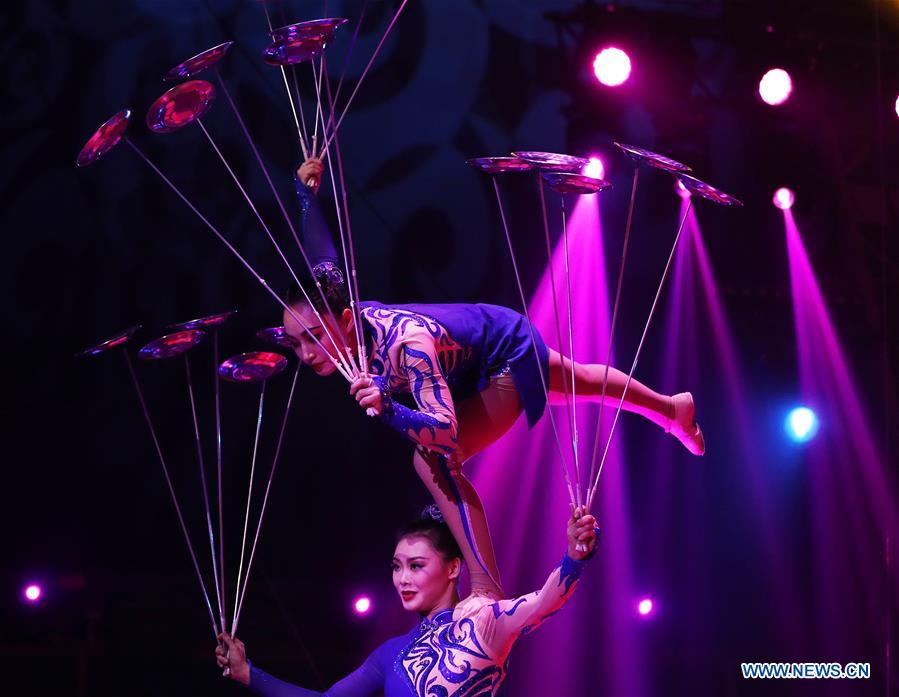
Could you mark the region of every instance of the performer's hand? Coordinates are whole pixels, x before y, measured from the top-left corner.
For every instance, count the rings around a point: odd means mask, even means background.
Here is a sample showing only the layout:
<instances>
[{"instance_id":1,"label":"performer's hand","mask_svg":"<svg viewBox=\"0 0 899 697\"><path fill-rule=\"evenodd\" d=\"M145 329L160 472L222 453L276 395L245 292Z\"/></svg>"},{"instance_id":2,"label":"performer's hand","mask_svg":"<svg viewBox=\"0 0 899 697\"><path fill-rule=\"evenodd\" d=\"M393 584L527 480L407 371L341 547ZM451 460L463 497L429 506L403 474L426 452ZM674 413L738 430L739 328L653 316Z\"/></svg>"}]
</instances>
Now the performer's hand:
<instances>
[{"instance_id":1,"label":"performer's hand","mask_svg":"<svg viewBox=\"0 0 899 697\"><path fill-rule=\"evenodd\" d=\"M302 183L311 189L316 195L319 188L324 170L324 165L321 159L314 157L310 157L297 169L297 175Z\"/></svg>"},{"instance_id":2,"label":"performer's hand","mask_svg":"<svg viewBox=\"0 0 899 697\"><path fill-rule=\"evenodd\" d=\"M596 520L591 514L586 514L585 507L571 507L572 513L567 525L568 555L573 560L580 561L586 558L592 552L596 542Z\"/></svg>"},{"instance_id":3,"label":"performer's hand","mask_svg":"<svg viewBox=\"0 0 899 697\"><path fill-rule=\"evenodd\" d=\"M247 686L250 681L250 670L246 655L245 646L240 640L231 637L229 633L225 632L218 635L219 641L224 643L224 648L220 642L215 651L217 664L222 670L224 675Z\"/></svg>"},{"instance_id":4,"label":"performer's hand","mask_svg":"<svg viewBox=\"0 0 899 697\"><path fill-rule=\"evenodd\" d=\"M364 409L370 409L374 411L374 415L380 415L382 411L382 396L380 388L369 375L362 375L353 380L350 387L350 394L355 397L359 405Z\"/></svg>"}]
</instances>

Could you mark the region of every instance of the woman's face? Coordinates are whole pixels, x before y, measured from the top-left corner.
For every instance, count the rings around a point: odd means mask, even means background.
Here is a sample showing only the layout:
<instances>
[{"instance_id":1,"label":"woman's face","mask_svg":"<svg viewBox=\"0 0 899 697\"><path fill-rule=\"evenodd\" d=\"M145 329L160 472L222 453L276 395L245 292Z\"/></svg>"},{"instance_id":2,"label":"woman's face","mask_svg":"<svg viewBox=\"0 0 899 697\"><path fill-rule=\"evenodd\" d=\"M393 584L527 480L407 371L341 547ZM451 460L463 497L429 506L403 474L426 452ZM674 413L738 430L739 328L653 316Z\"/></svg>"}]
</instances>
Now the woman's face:
<instances>
[{"instance_id":1,"label":"woman's face","mask_svg":"<svg viewBox=\"0 0 899 697\"><path fill-rule=\"evenodd\" d=\"M297 303L292 307L293 314L285 310L283 314L283 322L286 333L290 339L291 347L300 360L311 367L315 373L321 376L328 376L336 371L336 367L329 356L338 357L338 351L329 337L338 338L347 334L338 332L328 313L322 313L321 320L307 303ZM319 342L313 341L305 329L304 325ZM327 323L327 332L322 323ZM299 323L294 314L302 321ZM345 314L350 312L346 309Z\"/></svg>"},{"instance_id":2,"label":"woman's face","mask_svg":"<svg viewBox=\"0 0 899 697\"><path fill-rule=\"evenodd\" d=\"M403 538L398 542L392 562L392 571L393 583L401 599L404 609L427 615L442 601L452 595L460 570L460 562L457 558L447 562L425 537L416 536Z\"/></svg>"}]
</instances>

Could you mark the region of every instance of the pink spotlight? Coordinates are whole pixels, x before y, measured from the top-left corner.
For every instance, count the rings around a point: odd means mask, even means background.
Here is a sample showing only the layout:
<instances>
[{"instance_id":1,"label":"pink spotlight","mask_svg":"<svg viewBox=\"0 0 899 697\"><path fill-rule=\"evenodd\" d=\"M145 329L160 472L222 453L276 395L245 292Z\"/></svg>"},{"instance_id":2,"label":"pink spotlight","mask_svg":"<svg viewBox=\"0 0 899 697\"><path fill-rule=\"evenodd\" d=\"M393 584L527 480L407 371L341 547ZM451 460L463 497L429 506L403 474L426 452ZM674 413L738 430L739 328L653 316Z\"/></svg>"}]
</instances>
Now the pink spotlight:
<instances>
[{"instance_id":1,"label":"pink spotlight","mask_svg":"<svg viewBox=\"0 0 899 697\"><path fill-rule=\"evenodd\" d=\"M640 599L637 605L637 612L641 617L646 618L652 615L654 611L654 604L652 599L648 597Z\"/></svg>"},{"instance_id":2,"label":"pink spotlight","mask_svg":"<svg viewBox=\"0 0 899 697\"><path fill-rule=\"evenodd\" d=\"M772 199L775 206L780 209L785 211L790 209L793 205L795 200L795 195L793 191L786 187L782 187L777 189Z\"/></svg>"},{"instance_id":3,"label":"pink spotlight","mask_svg":"<svg viewBox=\"0 0 899 697\"><path fill-rule=\"evenodd\" d=\"M603 163L599 157L591 156L589 159L589 164L584 168L583 173L586 176L598 179L605 179L605 172Z\"/></svg>"},{"instance_id":4,"label":"pink spotlight","mask_svg":"<svg viewBox=\"0 0 899 697\"><path fill-rule=\"evenodd\" d=\"M366 615L372 610L372 603L370 598L366 596L360 596L353 601L353 611L358 615Z\"/></svg>"},{"instance_id":5,"label":"pink spotlight","mask_svg":"<svg viewBox=\"0 0 899 697\"><path fill-rule=\"evenodd\" d=\"M786 70L779 68L774 68L765 73L761 79L759 85L759 95L765 103L772 106L776 106L782 104L788 100L793 88L791 77Z\"/></svg>"},{"instance_id":6,"label":"pink spotlight","mask_svg":"<svg viewBox=\"0 0 899 697\"><path fill-rule=\"evenodd\" d=\"M614 87L623 84L629 77L631 70L631 62L627 53L617 47L607 47L600 51L596 56L593 64L594 74L601 83L607 86Z\"/></svg>"},{"instance_id":7,"label":"pink spotlight","mask_svg":"<svg viewBox=\"0 0 899 697\"><path fill-rule=\"evenodd\" d=\"M690 191L685 187L680 179L676 179L674 188L679 197L683 199L687 199L691 196Z\"/></svg>"},{"instance_id":8,"label":"pink spotlight","mask_svg":"<svg viewBox=\"0 0 899 697\"><path fill-rule=\"evenodd\" d=\"M897 96L895 104L895 111L897 115L898 118L899 116L899 96Z\"/></svg>"},{"instance_id":9,"label":"pink spotlight","mask_svg":"<svg viewBox=\"0 0 899 697\"><path fill-rule=\"evenodd\" d=\"M40 586L36 584L30 584L24 588L23 594L27 602L34 604L42 597L42 590Z\"/></svg>"}]
</instances>

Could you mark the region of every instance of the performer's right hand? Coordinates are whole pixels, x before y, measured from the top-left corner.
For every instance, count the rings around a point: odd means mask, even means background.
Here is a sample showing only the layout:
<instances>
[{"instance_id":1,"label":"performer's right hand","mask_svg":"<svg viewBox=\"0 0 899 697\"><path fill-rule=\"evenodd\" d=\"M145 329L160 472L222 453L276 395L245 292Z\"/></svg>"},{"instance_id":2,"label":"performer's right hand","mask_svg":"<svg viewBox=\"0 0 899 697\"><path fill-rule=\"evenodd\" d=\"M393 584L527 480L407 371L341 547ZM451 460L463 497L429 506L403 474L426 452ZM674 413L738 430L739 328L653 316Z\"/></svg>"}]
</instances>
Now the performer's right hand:
<instances>
[{"instance_id":1,"label":"performer's right hand","mask_svg":"<svg viewBox=\"0 0 899 697\"><path fill-rule=\"evenodd\" d=\"M297 169L297 175L302 183L311 189L316 195L319 188L324 170L324 165L321 159L314 157L310 157Z\"/></svg>"},{"instance_id":2,"label":"performer's right hand","mask_svg":"<svg viewBox=\"0 0 899 697\"><path fill-rule=\"evenodd\" d=\"M240 640L231 637L229 633L225 632L218 635L219 642L224 642L224 646L220 643L215 650L217 665L223 670L223 674L245 685L249 685L250 679L250 670L246 655L245 646Z\"/></svg>"}]
</instances>

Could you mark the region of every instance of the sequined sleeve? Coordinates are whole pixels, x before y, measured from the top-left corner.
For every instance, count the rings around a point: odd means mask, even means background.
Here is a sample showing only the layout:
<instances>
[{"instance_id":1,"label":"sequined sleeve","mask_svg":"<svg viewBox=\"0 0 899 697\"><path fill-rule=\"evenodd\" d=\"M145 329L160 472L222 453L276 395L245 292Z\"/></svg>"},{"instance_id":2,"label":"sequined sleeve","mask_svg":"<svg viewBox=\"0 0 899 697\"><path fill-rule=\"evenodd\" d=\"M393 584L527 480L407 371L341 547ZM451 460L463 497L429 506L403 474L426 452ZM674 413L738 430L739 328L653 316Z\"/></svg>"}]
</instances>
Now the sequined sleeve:
<instances>
[{"instance_id":1,"label":"sequined sleeve","mask_svg":"<svg viewBox=\"0 0 899 697\"><path fill-rule=\"evenodd\" d=\"M380 382L383 399L382 419L393 428L425 448L450 456L455 450L458 442L457 421L451 394L437 358L434 341L427 335L414 334L404 338L398 361L397 374L408 383L408 388L419 409L411 409L390 399L384 380Z\"/></svg>"},{"instance_id":2,"label":"sequined sleeve","mask_svg":"<svg viewBox=\"0 0 899 697\"><path fill-rule=\"evenodd\" d=\"M317 197L310 188L300 181L296 174L294 179L297 196L301 212L301 228L300 233L303 244L311 264L315 266L323 261L339 262L330 229L326 222Z\"/></svg>"},{"instance_id":3,"label":"sequined sleeve","mask_svg":"<svg viewBox=\"0 0 899 697\"><path fill-rule=\"evenodd\" d=\"M570 558L566 553L557 567L552 571L543 587L538 591L516 598L497 601L481 611L482 613L491 612L486 618L485 625L492 625L487 632L490 646L499 655L505 655L510 649L515 640L539 626L546 619L557 612L566 603L582 572L586 565L586 561L577 561Z\"/></svg>"}]
</instances>

